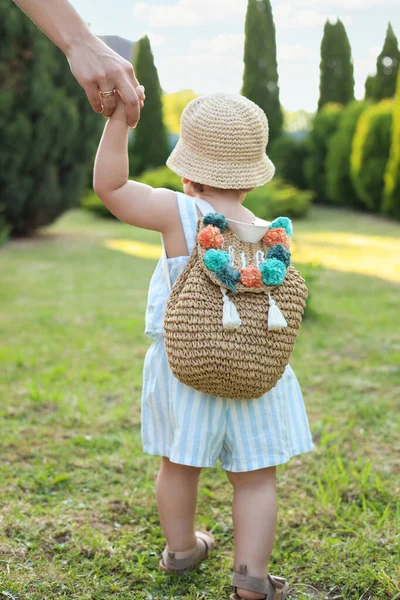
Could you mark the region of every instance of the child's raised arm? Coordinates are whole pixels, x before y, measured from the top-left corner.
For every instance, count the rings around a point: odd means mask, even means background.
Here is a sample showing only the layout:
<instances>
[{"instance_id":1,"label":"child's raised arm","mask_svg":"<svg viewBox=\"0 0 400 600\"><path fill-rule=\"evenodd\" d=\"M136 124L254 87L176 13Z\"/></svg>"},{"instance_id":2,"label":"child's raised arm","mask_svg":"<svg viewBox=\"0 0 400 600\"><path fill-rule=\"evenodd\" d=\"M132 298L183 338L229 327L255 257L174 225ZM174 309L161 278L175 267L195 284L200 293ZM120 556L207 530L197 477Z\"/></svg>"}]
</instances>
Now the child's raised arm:
<instances>
[{"instance_id":1,"label":"child's raised arm","mask_svg":"<svg viewBox=\"0 0 400 600\"><path fill-rule=\"evenodd\" d=\"M150 186L129 180L128 155L127 149L128 143L128 126L126 120L124 105L116 92L117 107L114 113L107 123L102 136L95 160L94 175L94 188L96 193L105 205L118 219L132 225L142 228L163 232L176 226L177 213L176 200L176 194L170 190L162 189L154 189Z\"/></svg>"}]
</instances>

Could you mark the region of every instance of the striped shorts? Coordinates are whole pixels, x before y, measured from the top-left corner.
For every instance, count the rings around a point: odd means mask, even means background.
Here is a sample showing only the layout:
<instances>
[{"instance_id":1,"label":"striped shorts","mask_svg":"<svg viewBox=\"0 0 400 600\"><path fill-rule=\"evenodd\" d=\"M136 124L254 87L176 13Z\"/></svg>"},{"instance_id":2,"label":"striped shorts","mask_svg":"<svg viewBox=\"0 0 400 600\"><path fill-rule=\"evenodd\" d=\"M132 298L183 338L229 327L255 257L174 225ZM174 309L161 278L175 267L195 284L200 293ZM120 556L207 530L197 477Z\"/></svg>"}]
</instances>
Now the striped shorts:
<instances>
[{"instance_id":1,"label":"striped shorts","mask_svg":"<svg viewBox=\"0 0 400 600\"><path fill-rule=\"evenodd\" d=\"M222 464L222 468L235 472L249 471L285 463L293 456L311 451L314 447L300 387L292 368L288 365L281 379L271 391L254 400L232 400L208 395L184 385L172 375L165 352L164 339L161 335L152 345L146 355L144 366L141 426L143 449L146 453L168 457L172 462L199 467L216 467L218 459Z\"/></svg>"}]
</instances>

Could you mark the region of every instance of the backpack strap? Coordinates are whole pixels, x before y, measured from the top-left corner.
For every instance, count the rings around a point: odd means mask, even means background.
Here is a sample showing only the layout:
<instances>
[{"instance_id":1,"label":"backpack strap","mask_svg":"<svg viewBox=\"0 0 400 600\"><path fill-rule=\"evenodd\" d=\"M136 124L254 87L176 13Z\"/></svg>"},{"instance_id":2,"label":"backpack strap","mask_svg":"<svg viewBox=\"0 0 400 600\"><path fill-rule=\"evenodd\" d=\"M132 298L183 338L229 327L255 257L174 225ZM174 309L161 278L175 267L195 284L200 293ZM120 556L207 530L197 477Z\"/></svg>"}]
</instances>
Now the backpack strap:
<instances>
[{"instance_id":1,"label":"backpack strap","mask_svg":"<svg viewBox=\"0 0 400 600\"><path fill-rule=\"evenodd\" d=\"M199 210L202 215L203 216L204 216L209 213L214 213L216 212L214 208L206 201L205 200L200 198L196 198L195 200L195 204Z\"/></svg>"},{"instance_id":2,"label":"backpack strap","mask_svg":"<svg viewBox=\"0 0 400 600\"><path fill-rule=\"evenodd\" d=\"M177 191L177 204L187 246L188 255L192 254L196 241L197 213L196 208L197 202L202 203L199 207L200 212L204 215L210 212L215 212L211 205L201 199L195 199ZM162 251L162 264L164 277L169 291L170 292L172 288L169 270L168 260L162 236L161 237L163 250Z\"/></svg>"},{"instance_id":3,"label":"backpack strap","mask_svg":"<svg viewBox=\"0 0 400 600\"><path fill-rule=\"evenodd\" d=\"M169 270L168 260L164 243L162 236L161 235L162 249L162 254L161 258L164 277L169 293L171 292L172 288L171 280Z\"/></svg>"},{"instance_id":4,"label":"backpack strap","mask_svg":"<svg viewBox=\"0 0 400 600\"><path fill-rule=\"evenodd\" d=\"M197 216L196 208L194 198L188 196L178 191L177 198L178 208L187 246L188 255L192 254L196 240Z\"/></svg>"}]
</instances>

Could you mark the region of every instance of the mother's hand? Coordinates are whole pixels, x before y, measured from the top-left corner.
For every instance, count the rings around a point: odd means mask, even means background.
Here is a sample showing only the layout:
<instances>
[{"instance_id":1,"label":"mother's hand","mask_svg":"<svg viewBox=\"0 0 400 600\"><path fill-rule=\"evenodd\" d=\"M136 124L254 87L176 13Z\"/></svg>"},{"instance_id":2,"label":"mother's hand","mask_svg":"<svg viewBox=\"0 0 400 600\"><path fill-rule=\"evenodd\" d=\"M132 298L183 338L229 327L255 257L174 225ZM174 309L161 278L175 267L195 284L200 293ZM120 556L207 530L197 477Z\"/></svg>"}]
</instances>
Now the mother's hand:
<instances>
[{"instance_id":1,"label":"mother's hand","mask_svg":"<svg viewBox=\"0 0 400 600\"><path fill-rule=\"evenodd\" d=\"M140 109L144 101L144 92L136 78L132 65L121 57L97 37L93 36L88 40L74 42L66 55L73 75L84 89L91 105L96 112L103 113L105 117L110 117L115 110L116 104L114 96L104 98L100 97L99 91L105 92L117 89L125 105L127 122L130 127L136 127L140 117Z\"/></svg>"}]
</instances>

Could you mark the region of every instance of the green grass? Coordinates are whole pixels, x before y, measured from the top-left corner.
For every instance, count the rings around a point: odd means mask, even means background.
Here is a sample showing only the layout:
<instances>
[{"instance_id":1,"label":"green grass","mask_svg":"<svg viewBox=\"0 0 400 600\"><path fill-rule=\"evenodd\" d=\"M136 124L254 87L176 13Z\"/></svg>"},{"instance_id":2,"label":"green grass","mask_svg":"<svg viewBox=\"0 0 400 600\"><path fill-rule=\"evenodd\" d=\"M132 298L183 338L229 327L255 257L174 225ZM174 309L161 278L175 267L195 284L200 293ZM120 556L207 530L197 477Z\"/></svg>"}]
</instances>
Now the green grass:
<instances>
[{"instance_id":1,"label":"green grass","mask_svg":"<svg viewBox=\"0 0 400 600\"><path fill-rule=\"evenodd\" d=\"M216 600L229 598L232 558L231 489L221 468L202 471L199 496L198 525L214 530L218 545L210 560L183 578L169 577L158 569L158 556L164 545L154 499L154 482L160 459L142 454L140 438L140 399L142 360L149 343L143 332L147 287L155 262L104 248L103 243L108 238L132 239L157 245L158 235L74 211L34 239L8 242L0 251L1 288L0 295L0 598L39 600L61 598L112 600ZM278 468L279 523L270 572L288 577L295 599L317 598L363 600L400 598L399 547L399 366L399 285L374 277L324 268L312 299L319 316L305 321L291 362L302 386L316 449ZM299 236L315 232L351 232L363 235L399 238L400 226L376 217L318 208L306 221L294 223Z\"/></svg>"}]
</instances>

